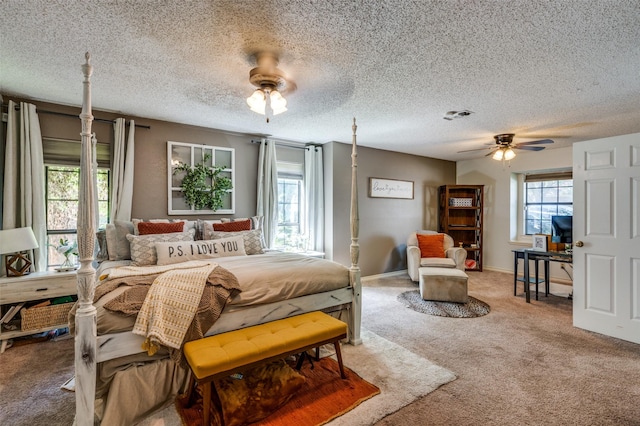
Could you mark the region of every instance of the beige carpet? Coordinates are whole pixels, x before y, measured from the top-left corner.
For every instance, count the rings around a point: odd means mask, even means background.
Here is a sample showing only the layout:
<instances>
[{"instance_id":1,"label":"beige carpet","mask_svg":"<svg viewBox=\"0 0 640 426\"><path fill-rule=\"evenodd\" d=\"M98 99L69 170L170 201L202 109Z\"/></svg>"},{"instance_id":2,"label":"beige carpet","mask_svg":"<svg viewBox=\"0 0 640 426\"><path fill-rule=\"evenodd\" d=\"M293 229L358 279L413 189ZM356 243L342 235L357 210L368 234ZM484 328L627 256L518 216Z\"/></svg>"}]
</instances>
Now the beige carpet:
<instances>
[{"instance_id":1,"label":"beige carpet","mask_svg":"<svg viewBox=\"0 0 640 426\"><path fill-rule=\"evenodd\" d=\"M552 285L552 292L562 295L545 297L543 293L529 304L525 303L522 283L518 289L518 296L513 296L513 275L505 273L486 271L469 273L469 294L492 306L489 315L476 318L447 318L421 314L403 306L391 309L392 302L401 292L417 287L404 275L367 282L363 291L363 322L369 330L455 372L457 379L380 421L376 425L535 425L640 425L640 345L575 328L572 324L572 300L566 299L571 287Z\"/></svg>"},{"instance_id":2,"label":"beige carpet","mask_svg":"<svg viewBox=\"0 0 640 426\"><path fill-rule=\"evenodd\" d=\"M572 327L572 301L567 299L570 289L552 286L552 291L564 297L540 295L540 300L525 304L522 285L514 297L512 274L486 271L469 273L469 294L489 304L492 312L479 318L448 318L422 314L409 309L396 299L401 292L418 288L406 275L367 280L363 284L363 325L370 337L385 344L383 352L398 350L404 362L387 363L378 357L377 366L364 368L361 376L381 387L385 385L372 376L378 368L393 379L389 385L414 391L414 373L431 368L433 363L455 373L457 379L420 398L420 392L394 403L395 389L389 387L389 410L401 409L374 423L379 426L414 425L623 425L640 425L640 346ZM73 375L73 341L41 343L11 348L0 356L0 424L38 426L72 424L75 402L73 393L60 390L59 386ZM147 425L168 426L162 418L148 420ZM427 364L414 364L428 358ZM373 403L380 395L366 402Z\"/></svg>"}]
</instances>

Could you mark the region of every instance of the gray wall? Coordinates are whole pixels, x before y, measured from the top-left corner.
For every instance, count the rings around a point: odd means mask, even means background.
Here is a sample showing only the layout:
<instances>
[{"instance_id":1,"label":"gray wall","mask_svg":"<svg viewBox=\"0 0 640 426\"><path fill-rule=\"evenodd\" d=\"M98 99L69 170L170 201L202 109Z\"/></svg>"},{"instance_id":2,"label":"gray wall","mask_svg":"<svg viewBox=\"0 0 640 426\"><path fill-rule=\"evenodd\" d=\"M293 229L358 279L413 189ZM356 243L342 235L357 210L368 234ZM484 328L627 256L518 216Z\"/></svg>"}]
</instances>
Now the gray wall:
<instances>
[{"instance_id":1,"label":"gray wall","mask_svg":"<svg viewBox=\"0 0 640 426\"><path fill-rule=\"evenodd\" d=\"M484 190L483 255L483 269L513 272L513 254L510 250L532 246L530 237L519 241L516 229L516 224L518 203L515 185L515 173L538 172L568 168L572 167L572 147L558 148L549 148L538 152L518 151L516 157L507 164L503 164L488 157L483 157L471 160L457 162L457 184L485 184ZM567 276L558 262L551 262L550 274L552 279L559 282L565 281Z\"/></svg>"},{"instance_id":2,"label":"gray wall","mask_svg":"<svg viewBox=\"0 0 640 426\"><path fill-rule=\"evenodd\" d=\"M113 140L113 124L102 120L110 121L118 117L135 120L137 125L151 126L149 129L137 127L135 133L135 163L132 217L139 218L168 218L167 191L167 141L212 145L235 148L236 164L236 217L245 217L255 215L257 192L256 188L259 145L251 143L251 139L259 139L259 137L243 134L233 134L205 128L130 116L124 116L115 113L93 110L94 120L92 128L99 142L108 142ZM80 108L26 100L36 105L38 111L49 111L70 114L75 117L55 115L39 112L39 118L43 138L54 138L80 140L81 124L79 118ZM191 218L215 218L221 215L195 215ZM16 101L24 100L11 98Z\"/></svg>"},{"instance_id":3,"label":"gray wall","mask_svg":"<svg viewBox=\"0 0 640 426\"><path fill-rule=\"evenodd\" d=\"M406 239L408 234L417 229L437 229L437 189L439 185L456 183L456 164L452 162L358 146L358 172L360 227L360 264L363 276L406 269ZM255 215L257 189L256 188L259 145L249 142L257 136L226 133L211 129L136 117L126 116L127 120L134 118L137 124L148 125L150 129L136 128L133 218L167 218L167 141L203 144L236 148L236 218ZM325 247L327 257L347 266L351 263L349 251L350 233L351 144L332 142L324 145L326 226ZM81 127L79 118L80 108L32 101L38 109L73 114L74 118L39 113L43 137L79 140ZM372 198L368 196L369 177L414 181L414 198L410 200ZM113 139L113 124L94 120L93 129L102 143ZM113 120L121 115L93 110L93 115L98 119ZM218 215L192 217L218 217Z\"/></svg>"},{"instance_id":4,"label":"gray wall","mask_svg":"<svg viewBox=\"0 0 640 426\"><path fill-rule=\"evenodd\" d=\"M358 179L360 266L363 276L373 275L406 269L406 240L409 233L419 229L437 229L437 214L438 210L437 187L444 184L455 184L457 166L453 162L375 149L359 146L357 151ZM326 204L328 213L326 235L328 257L342 264L350 265L350 227L351 145L334 142L325 145L325 166ZM370 198L368 194L370 177L414 181L414 199L396 199Z\"/></svg>"},{"instance_id":5,"label":"gray wall","mask_svg":"<svg viewBox=\"0 0 640 426\"><path fill-rule=\"evenodd\" d=\"M167 141L201 144L234 148L236 176L235 185L236 200L235 217L245 217L255 215L257 190L256 190L259 144L251 144L251 135L235 135L204 128L143 119L139 119L138 122L151 125L151 129L136 129L135 148L134 200L132 211L132 217L140 218L167 217ZM196 215L191 218L201 218L216 217L221 215Z\"/></svg>"}]
</instances>

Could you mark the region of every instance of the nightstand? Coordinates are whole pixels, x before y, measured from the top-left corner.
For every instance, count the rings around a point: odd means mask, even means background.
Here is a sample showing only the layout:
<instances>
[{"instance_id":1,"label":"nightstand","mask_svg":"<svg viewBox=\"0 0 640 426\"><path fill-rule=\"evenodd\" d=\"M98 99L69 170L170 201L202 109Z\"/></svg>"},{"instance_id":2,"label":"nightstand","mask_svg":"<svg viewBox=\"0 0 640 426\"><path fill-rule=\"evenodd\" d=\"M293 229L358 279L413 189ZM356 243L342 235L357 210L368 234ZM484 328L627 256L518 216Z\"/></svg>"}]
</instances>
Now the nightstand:
<instances>
[{"instance_id":1,"label":"nightstand","mask_svg":"<svg viewBox=\"0 0 640 426\"><path fill-rule=\"evenodd\" d=\"M77 278L76 271L61 272L48 271L32 273L24 276L14 277L0 277L0 320L4 318L8 311L13 308L29 302L53 299L63 296L75 296L77 292ZM4 322L0 326L0 354L5 351L8 339L68 327L67 316L60 312L60 305L50 305L40 308L33 308L44 310L39 312L40 317L45 317L44 322L40 325L26 327L15 316L7 323L17 328L11 331ZM53 318L47 322L46 316ZM56 317L54 310L59 313Z\"/></svg>"}]
</instances>

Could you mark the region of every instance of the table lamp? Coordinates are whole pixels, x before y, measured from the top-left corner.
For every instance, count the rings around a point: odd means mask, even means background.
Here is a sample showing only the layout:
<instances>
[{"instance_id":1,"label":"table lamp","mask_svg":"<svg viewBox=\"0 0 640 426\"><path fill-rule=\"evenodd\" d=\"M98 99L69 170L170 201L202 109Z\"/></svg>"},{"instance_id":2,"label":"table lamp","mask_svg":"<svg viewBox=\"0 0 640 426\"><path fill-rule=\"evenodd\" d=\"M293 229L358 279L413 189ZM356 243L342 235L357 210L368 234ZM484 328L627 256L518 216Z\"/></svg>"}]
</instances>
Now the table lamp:
<instances>
[{"instance_id":1,"label":"table lamp","mask_svg":"<svg viewBox=\"0 0 640 426\"><path fill-rule=\"evenodd\" d=\"M39 247L33 231L30 227L19 228L0 230L0 255L7 255L5 261L7 276L20 276L29 274L32 263L27 252L28 251Z\"/></svg>"}]
</instances>

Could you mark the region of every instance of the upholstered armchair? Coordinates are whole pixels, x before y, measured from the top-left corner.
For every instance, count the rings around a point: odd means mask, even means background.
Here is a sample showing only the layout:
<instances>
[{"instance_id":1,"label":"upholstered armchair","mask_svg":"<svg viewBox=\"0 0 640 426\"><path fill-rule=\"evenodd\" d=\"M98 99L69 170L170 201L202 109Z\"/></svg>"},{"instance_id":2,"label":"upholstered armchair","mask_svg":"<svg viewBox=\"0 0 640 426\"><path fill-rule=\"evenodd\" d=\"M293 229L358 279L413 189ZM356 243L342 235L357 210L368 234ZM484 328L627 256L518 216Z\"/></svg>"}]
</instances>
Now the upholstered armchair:
<instances>
[{"instance_id":1,"label":"upholstered armchair","mask_svg":"<svg viewBox=\"0 0 640 426\"><path fill-rule=\"evenodd\" d=\"M421 230L410 234L407 240L407 263L409 276L414 282L419 282L419 267L433 267L456 268L464 271L467 254L466 250L462 248L454 246L454 242L451 236L427 230ZM418 240L417 234L426 237L420 237L422 245ZM443 237L436 237L441 234Z\"/></svg>"}]
</instances>

